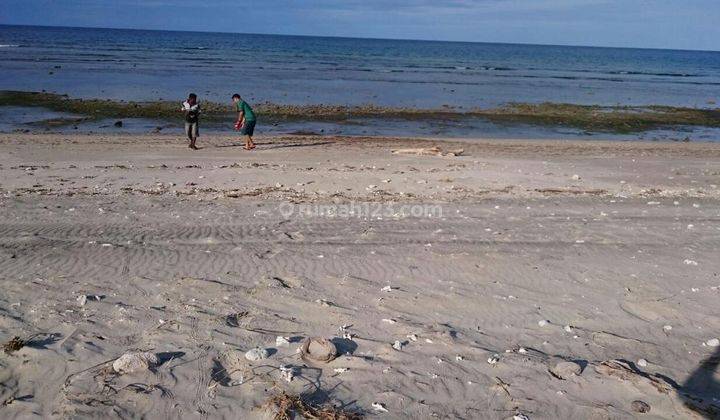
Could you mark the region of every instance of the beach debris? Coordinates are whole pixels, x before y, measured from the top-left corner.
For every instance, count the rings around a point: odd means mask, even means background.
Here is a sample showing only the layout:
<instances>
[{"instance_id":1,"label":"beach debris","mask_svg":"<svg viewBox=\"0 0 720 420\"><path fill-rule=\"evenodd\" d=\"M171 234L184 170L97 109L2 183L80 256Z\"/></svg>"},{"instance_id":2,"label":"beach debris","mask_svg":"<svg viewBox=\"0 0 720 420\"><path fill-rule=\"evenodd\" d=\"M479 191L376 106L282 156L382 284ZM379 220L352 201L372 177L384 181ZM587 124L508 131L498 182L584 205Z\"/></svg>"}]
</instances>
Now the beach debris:
<instances>
[{"instance_id":1,"label":"beach debris","mask_svg":"<svg viewBox=\"0 0 720 420\"><path fill-rule=\"evenodd\" d=\"M24 340L17 336L15 336L9 341L3 345L3 349L6 354L11 354L19 350L27 344L27 341Z\"/></svg>"},{"instance_id":2,"label":"beach debris","mask_svg":"<svg viewBox=\"0 0 720 420\"><path fill-rule=\"evenodd\" d=\"M273 411L273 420L286 420L295 418L316 419L351 420L358 420L362 419L362 415L357 413L340 409L329 405L323 406L319 406L305 400L301 397L297 395L291 395L284 392L270 397L263 405L264 408L269 409Z\"/></svg>"},{"instance_id":3,"label":"beach debris","mask_svg":"<svg viewBox=\"0 0 720 420\"><path fill-rule=\"evenodd\" d=\"M375 411L385 413L389 412L384 404L379 402L373 402L371 406Z\"/></svg>"},{"instance_id":4,"label":"beach debris","mask_svg":"<svg viewBox=\"0 0 720 420\"><path fill-rule=\"evenodd\" d=\"M333 370L334 372L339 374L340 373L348 372L349 368L343 367L341 368L334 368Z\"/></svg>"},{"instance_id":5,"label":"beach debris","mask_svg":"<svg viewBox=\"0 0 720 420\"><path fill-rule=\"evenodd\" d=\"M397 321L393 319L389 319L385 318L387 319L382 319L382 322L385 322L391 324L395 324Z\"/></svg>"},{"instance_id":6,"label":"beach debris","mask_svg":"<svg viewBox=\"0 0 720 420\"><path fill-rule=\"evenodd\" d=\"M640 358L636 363L638 366L643 367L647 367L648 363L646 359Z\"/></svg>"},{"instance_id":7,"label":"beach debris","mask_svg":"<svg viewBox=\"0 0 720 420\"><path fill-rule=\"evenodd\" d=\"M301 359L306 362L311 364L319 362L323 363L327 363L335 359L337 355L337 348L331 341L325 338L317 337L309 337L302 342L298 350L301 356Z\"/></svg>"},{"instance_id":8,"label":"beach debris","mask_svg":"<svg viewBox=\"0 0 720 420\"><path fill-rule=\"evenodd\" d=\"M648 376L632 368L627 362L620 360L612 360L608 361L605 361L595 366L595 371L599 374L616 378L622 381L628 381L636 385L642 384L649 385L656 389L659 392L663 394L668 394L671 390L670 386L665 382L659 380L651 376Z\"/></svg>"},{"instance_id":9,"label":"beach debris","mask_svg":"<svg viewBox=\"0 0 720 420\"><path fill-rule=\"evenodd\" d=\"M289 347L290 343L290 341L289 337L278 336L277 338L276 336L276 343L275 341L276 347Z\"/></svg>"},{"instance_id":10,"label":"beach debris","mask_svg":"<svg viewBox=\"0 0 720 420\"><path fill-rule=\"evenodd\" d=\"M390 292L395 289L389 285L385 286L380 290L383 292Z\"/></svg>"},{"instance_id":11,"label":"beach debris","mask_svg":"<svg viewBox=\"0 0 720 420\"><path fill-rule=\"evenodd\" d=\"M550 322L549 320L541 320L537 322L540 327L544 327L551 323Z\"/></svg>"},{"instance_id":12,"label":"beach debris","mask_svg":"<svg viewBox=\"0 0 720 420\"><path fill-rule=\"evenodd\" d=\"M493 354L492 356L487 359L487 363L493 365L497 364L499 362L500 358L501 357L497 354Z\"/></svg>"},{"instance_id":13,"label":"beach debris","mask_svg":"<svg viewBox=\"0 0 720 420\"><path fill-rule=\"evenodd\" d=\"M522 413L518 413L513 416L513 420L530 420L528 416Z\"/></svg>"},{"instance_id":14,"label":"beach debris","mask_svg":"<svg viewBox=\"0 0 720 420\"><path fill-rule=\"evenodd\" d=\"M582 367L578 363L566 361L557 363L553 368L551 368L548 370L550 374L558 379L562 380L566 380L573 376L579 376L582 372Z\"/></svg>"},{"instance_id":15,"label":"beach debris","mask_svg":"<svg viewBox=\"0 0 720 420\"><path fill-rule=\"evenodd\" d=\"M667 332L671 331L672 330L672 326L670 325L664 325L663 328L664 331Z\"/></svg>"},{"instance_id":16,"label":"beach debris","mask_svg":"<svg viewBox=\"0 0 720 420\"><path fill-rule=\"evenodd\" d=\"M392 348L398 351L401 351L406 344L408 342L403 342L399 340L397 340L392 344Z\"/></svg>"},{"instance_id":17,"label":"beach debris","mask_svg":"<svg viewBox=\"0 0 720 420\"><path fill-rule=\"evenodd\" d=\"M154 368L159 363L156 354L149 352L127 352L113 362L112 366L114 371L120 374L129 374Z\"/></svg>"},{"instance_id":18,"label":"beach debris","mask_svg":"<svg viewBox=\"0 0 720 420\"><path fill-rule=\"evenodd\" d=\"M257 347L247 351L245 354L245 358L250 361L257 361L265 359L269 357L269 353L267 349L261 347Z\"/></svg>"},{"instance_id":19,"label":"beach debris","mask_svg":"<svg viewBox=\"0 0 720 420\"><path fill-rule=\"evenodd\" d=\"M574 174L572 177L573 180L575 181L579 181L581 178L578 174Z\"/></svg>"},{"instance_id":20,"label":"beach debris","mask_svg":"<svg viewBox=\"0 0 720 420\"><path fill-rule=\"evenodd\" d=\"M696 261L688 259L685 259L684 262L685 265L689 265L696 266L699 264Z\"/></svg>"},{"instance_id":21,"label":"beach debris","mask_svg":"<svg viewBox=\"0 0 720 420\"><path fill-rule=\"evenodd\" d=\"M641 413L646 413L650 412L651 408L648 404L643 401L639 400L636 400L631 403L631 408L634 412Z\"/></svg>"},{"instance_id":22,"label":"beach debris","mask_svg":"<svg viewBox=\"0 0 720 420\"><path fill-rule=\"evenodd\" d=\"M527 351L524 347L520 347L517 352L521 354L526 354L527 352Z\"/></svg>"},{"instance_id":23,"label":"beach debris","mask_svg":"<svg viewBox=\"0 0 720 420\"><path fill-rule=\"evenodd\" d=\"M410 334L405 337L409 339L409 340L414 341L414 342L418 340L418 338L416 334Z\"/></svg>"},{"instance_id":24,"label":"beach debris","mask_svg":"<svg viewBox=\"0 0 720 420\"><path fill-rule=\"evenodd\" d=\"M460 149L444 152L440 148L436 146L435 147L419 148L415 148L397 149L392 151L393 154L412 155L439 156L446 156L450 157L459 156L463 154L464 150Z\"/></svg>"},{"instance_id":25,"label":"beach debris","mask_svg":"<svg viewBox=\"0 0 720 420\"><path fill-rule=\"evenodd\" d=\"M325 307L331 307L335 305L331 302L325 299L317 299L315 302Z\"/></svg>"},{"instance_id":26,"label":"beach debris","mask_svg":"<svg viewBox=\"0 0 720 420\"><path fill-rule=\"evenodd\" d=\"M574 332L573 331L572 326L568 325L565 325L563 328L565 332L570 333Z\"/></svg>"},{"instance_id":27,"label":"beach debris","mask_svg":"<svg viewBox=\"0 0 720 420\"><path fill-rule=\"evenodd\" d=\"M716 347L720 346L720 339L716 338L714 338L709 340L704 343L707 346L712 347Z\"/></svg>"},{"instance_id":28,"label":"beach debris","mask_svg":"<svg viewBox=\"0 0 720 420\"><path fill-rule=\"evenodd\" d=\"M456 355L455 360L458 361L463 361L464 359L465 358L461 355Z\"/></svg>"},{"instance_id":29,"label":"beach debris","mask_svg":"<svg viewBox=\"0 0 720 420\"><path fill-rule=\"evenodd\" d=\"M90 295L82 294L77 297L76 301L77 301L79 306L85 306L88 301L88 300L92 300L99 301L104 297L97 295Z\"/></svg>"},{"instance_id":30,"label":"beach debris","mask_svg":"<svg viewBox=\"0 0 720 420\"><path fill-rule=\"evenodd\" d=\"M281 374L281 378L286 381L291 383L295 376L295 370L294 366L290 365L280 365L279 368Z\"/></svg>"}]
</instances>

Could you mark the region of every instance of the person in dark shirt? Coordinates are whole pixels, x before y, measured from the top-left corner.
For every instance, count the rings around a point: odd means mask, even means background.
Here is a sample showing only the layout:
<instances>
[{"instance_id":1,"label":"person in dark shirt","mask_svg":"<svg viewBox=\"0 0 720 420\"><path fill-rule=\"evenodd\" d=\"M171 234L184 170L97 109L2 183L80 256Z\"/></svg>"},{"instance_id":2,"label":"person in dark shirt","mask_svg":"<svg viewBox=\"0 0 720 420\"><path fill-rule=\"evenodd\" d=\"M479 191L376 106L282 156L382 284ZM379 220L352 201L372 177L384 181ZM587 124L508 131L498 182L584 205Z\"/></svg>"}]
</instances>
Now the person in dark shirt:
<instances>
[{"instance_id":1,"label":"person in dark shirt","mask_svg":"<svg viewBox=\"0 0 720 420\"><path fill-rule=\"evenodd\" d=\"M235 129L240 131L241 135L247 135L245 149L250 150L256 147L252 139L256 122L256 115L250 106L243 100L239 94L234 94L232 98L235 108L238 114L235 124Z\"/></svg>"},{"instance_id":2,"label":"person in dark shirt","mask_svg":"<svg viewBox=\"0 0 720 420\"><path fill-rule=\"evenodd\" d=\"M185 115L185 132L190 142L189 147L194 150L197 150L196 141L199 134L199 117L200 109L196 94L190 93L187 100L182 103L182 110Z\"/></svg>"}]
</instances>

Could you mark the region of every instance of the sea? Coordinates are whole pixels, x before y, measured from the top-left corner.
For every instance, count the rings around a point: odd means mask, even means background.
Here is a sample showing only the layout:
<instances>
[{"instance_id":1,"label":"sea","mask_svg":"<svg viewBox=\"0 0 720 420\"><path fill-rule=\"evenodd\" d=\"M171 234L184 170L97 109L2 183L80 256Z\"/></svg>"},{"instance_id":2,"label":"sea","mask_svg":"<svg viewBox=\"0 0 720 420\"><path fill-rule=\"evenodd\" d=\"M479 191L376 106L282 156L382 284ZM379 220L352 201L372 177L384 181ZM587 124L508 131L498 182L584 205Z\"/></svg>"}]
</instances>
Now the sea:
<instances>
[{"instance_id":1,"label":"sea","mask_svg":"<svg viewBox=\"0 0 720 420\"><path fill-rule=\"evenodd\" d=\"M190 92L197 93L202 101L229 102L232 93L239 93L251 103L366 105L431 109L450 107L459 110L492 107L514 102L556 102L595 105L666 105L715 109L720 101L720 52L427 41L137 30L15 26L0 25L0 90L44 91L67 94L73 97L140 101L181 100ZM534 127L521 124L493 124L479 119L462 123L371 120L341 125L297 122L292 126L266 128L273 131L321 128L324 133L414 135L462 137L593 137L597 134L565 128ZM702 140L720 139L717 130L688 128L680 136L690 135ZM15 115L6 119L23 123L33 119L33 110L17 107L4 110ZM656 130L625 137L629 138L672 139L676 130ZM139 121L137 126L127 123L122 129L141 131L157 122ZM9 130L16 125L0 122L0 130ZM102 129L98 124L87 129Z\"/></svg>"}]
</instances>

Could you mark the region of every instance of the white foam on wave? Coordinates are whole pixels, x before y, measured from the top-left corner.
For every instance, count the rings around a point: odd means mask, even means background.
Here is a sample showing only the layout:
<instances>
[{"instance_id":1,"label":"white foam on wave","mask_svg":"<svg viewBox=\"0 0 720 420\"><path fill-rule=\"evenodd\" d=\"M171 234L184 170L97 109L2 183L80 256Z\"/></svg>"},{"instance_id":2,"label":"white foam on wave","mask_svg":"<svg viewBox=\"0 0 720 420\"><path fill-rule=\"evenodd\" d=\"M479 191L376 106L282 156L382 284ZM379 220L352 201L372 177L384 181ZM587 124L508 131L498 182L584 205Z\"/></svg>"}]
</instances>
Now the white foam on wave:
<instances>
[{"instance_id":1,"label":"white foam on wave","mask_svg":"<svg viewBox=\"0 0 720 420\"><path fill-rule=\"evenodd\" d=\"M13 48L18 47L21 45L13 44L0 44L0 48Z\"/></svg>"}]
</instances>

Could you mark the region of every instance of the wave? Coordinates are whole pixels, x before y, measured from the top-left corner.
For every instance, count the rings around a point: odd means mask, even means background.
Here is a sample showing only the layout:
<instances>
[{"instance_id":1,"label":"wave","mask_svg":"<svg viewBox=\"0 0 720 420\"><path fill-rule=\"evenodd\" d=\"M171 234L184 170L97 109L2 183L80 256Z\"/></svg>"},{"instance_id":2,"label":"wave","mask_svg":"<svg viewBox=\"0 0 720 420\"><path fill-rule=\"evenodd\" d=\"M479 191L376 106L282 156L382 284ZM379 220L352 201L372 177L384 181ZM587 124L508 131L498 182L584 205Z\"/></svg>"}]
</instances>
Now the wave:
<instances>
[{"instance_id":1,"label":"wave","mask_svg":"<svg viewBox=\"0 0 720 420\"><path fill-rule=\"evenodd\" d=\"M0 48L17 48L21 46L18 44L0 44Z\"/></svg>"}]
</instances>

